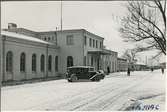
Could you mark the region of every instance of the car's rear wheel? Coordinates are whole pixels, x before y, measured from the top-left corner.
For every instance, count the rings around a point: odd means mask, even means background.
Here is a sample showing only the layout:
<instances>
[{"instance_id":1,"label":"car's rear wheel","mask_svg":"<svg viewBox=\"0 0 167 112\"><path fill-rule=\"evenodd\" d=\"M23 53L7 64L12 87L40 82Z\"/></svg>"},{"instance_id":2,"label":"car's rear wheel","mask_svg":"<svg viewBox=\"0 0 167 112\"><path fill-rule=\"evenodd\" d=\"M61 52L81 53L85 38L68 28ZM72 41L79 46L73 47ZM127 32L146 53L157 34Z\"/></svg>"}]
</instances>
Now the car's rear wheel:
<instances>
[{"instance_id":1,"label":"car's rear wheel","mask_svg":"<svg viewBox=\"0 0 167 112\"><path fill-rule=\"evenodd\" d=\"M71 78L71 82L74 82L78 80L77 76L73 75Z\"/></svg>"}]
</instances>

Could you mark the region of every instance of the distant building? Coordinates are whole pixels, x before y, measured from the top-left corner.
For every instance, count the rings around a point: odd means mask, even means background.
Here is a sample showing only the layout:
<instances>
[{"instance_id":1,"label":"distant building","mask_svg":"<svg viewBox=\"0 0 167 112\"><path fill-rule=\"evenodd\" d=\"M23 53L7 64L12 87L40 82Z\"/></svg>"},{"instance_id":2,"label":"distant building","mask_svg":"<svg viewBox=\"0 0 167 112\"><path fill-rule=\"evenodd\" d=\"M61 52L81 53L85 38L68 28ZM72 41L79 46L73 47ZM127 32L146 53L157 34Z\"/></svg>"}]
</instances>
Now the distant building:
<instances>
[{"instance_id":1,"label":"distant building","mask_svg":"<svg viewBox=\"0 0 167 112\"><path fill-rule=\"evenodd\" d=\"M118 62L117 66L118 65L117 69L118 67L117 71L127 71L128 65L127 60L122 58L117 58L117 64Z\"/></svg>"},{"instance_id":2,"label":"distant building","mask_svg":"<svg viewBox=\"0 0 167 112\"><path fill-rule=\"evenodd\" d=\"M104 57L102 58L103 60L102 66L104 67L102 67L105 72L107 72L109 68L110 73L111 72L116 72L118 68L116 67L118 67L117 64L117 59L118 53L110 50L104 49L103 49L106 54L102 56Z\"/></svg>"},{"instance_id":3,"label":"distant building","mask_svg":"<svg viewBox=\"0 0 167 112\"><path fill-rule=\"evenodd\" d=\"M21 28L17 28L17 25L13 23L9 23L8 29L4 29L1 33L0 45L0 52L1 63L0 61L1 66L0 71L2 75L2 81L15 80L26 80L36 78L55 77L60 75L63 76L66 71L67 67L72 66L94 66L96 70L102 69L102 70L106 71L108 66L111 72L117 71L117 52L111 51L103 48L103 44L104 38L87 31L83 29L69 30L58 31L36 32L27 29Z\"/></svg>"},{"instance_id":4,"label":"distant building","mask_svg":"<svg viewBox=\"0 0 167 112\"><path fill-rule=\"evenodd\" d=\"M166 62L161 63L159 64L160 66L161 67L166 69Z\"/></svg>"},{"instance_id":5,"label":"distant building","mask_svg":"<svg viewBox=\"0 0 167 112\"><path fill-rule=\"evenodd\" d=\"M146 64L137 62L132 66L134 66L134 70L137 71L147 70L148 68L148 66Z\"/></svg>"}]
</instances>

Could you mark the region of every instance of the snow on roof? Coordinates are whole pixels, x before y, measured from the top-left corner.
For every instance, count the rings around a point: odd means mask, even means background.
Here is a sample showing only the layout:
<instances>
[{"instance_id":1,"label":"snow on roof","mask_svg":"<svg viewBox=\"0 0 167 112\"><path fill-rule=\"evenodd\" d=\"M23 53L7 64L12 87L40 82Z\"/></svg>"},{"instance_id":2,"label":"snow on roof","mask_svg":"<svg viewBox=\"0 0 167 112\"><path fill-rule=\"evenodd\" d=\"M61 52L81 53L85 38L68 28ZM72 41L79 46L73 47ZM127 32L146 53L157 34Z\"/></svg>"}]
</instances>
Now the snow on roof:
<instances>
[{"instance_id":1,"label":"snow on roof","mask_svg":"<svg viewBox=\"0 0 167 112\"><path fill-rule=\"evenodd\" d=\"M48 44L53 44L42 40L35 37L33 37L25 35L12 32L5 31L1 31L1 35L3 35L16 38L21 39L28 40L29 41L41 43Z\"/></svg>"},{"instance_id":2,"label":"snow on roof","mask_svg":"<svg viewBox=\"0 0 167 112\"><path fill-rule=\"evenodd\" d=\"M143 65L147 65L145 63L141 62L136 62L136 64Z\"/></svg>"}]
</instances>

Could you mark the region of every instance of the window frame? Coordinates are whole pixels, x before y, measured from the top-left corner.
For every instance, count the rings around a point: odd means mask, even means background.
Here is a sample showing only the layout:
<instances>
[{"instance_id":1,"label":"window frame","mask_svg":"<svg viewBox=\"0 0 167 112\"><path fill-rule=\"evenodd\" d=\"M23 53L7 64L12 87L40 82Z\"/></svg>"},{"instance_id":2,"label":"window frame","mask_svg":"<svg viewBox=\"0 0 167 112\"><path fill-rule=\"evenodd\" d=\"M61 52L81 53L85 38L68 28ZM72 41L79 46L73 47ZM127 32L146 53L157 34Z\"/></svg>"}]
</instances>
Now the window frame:
<instances>
[{"instance_id":1,"label":"window frame","mask_svg":"<svg viewBox=\"0 0 167 112\"><path fill-rule=\"evenodd\" d=\"M32 55L32 72L36 72L37 70L37 57L35 53L33 54Z\"/></svg>"},{"instance_id":2,"label":"window frame","mask_svg":"<svg viewBox=\"0 0 167 112\"><path fill-rule=\"evenodd\" d=\"M26 72L26 55L23 51L20 55L20 72Z\"/></svg>"},{"instance_id":3,"label":"window frame","mask_svg":"<svg viewBox=\"0 0 167 112\"><path fill-rule=\"evenodd\" d=\"M13 52L12 51L8 51L6 54L6 72L12 73L13 71Z\"/></svg>"},{"instance_id":4,"label":"window frame","mask_svg":"<svg viewBox=\"0 0 167 112\"><path fill-rule=\"evenodd\" d=\"M74 35L67 35L66 38L66 45L74 45Z\"/></svg>"}]
</instances>

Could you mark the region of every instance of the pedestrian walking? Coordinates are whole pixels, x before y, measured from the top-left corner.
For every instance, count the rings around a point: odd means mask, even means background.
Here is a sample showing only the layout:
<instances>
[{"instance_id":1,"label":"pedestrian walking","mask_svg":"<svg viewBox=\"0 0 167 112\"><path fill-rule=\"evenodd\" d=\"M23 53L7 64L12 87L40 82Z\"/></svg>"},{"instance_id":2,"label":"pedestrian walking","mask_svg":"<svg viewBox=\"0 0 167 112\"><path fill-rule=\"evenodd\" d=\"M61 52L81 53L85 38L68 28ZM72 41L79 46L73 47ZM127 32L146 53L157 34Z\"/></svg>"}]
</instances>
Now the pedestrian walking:
<instances>
[{"instance_id":1,"label":"pedestrian walking","mask_svg":"<svg viewBox=\"0 0 167 112\"><path fill-rule=\"evenodd\" d=\"M107 74L111 73L110 72L110 68L108 66L107 68Z\"/></svg>"},{"instance_id":2,"label":"pedestrian walking","mask_svg":"<svg viewBox=\"0 0 167 112\"><path fill-rule=\"evenodd\" d=\"M130 76L130 68L128 68L127 72L127 76Z\"/></svg>"},{"instance_id":3,"label":"pedestrian walking","mask_svg":"<svg viewBox=\"0 0 167 112\"><path fill-rule=\"evenodd\" d=\"M162 74L164 74L164 68L163 67L161 68Z\"/></svg>"},{"instance_id":4,"label":"pedestrian walking","mask_svg":"<svg viewBox=\"0 0 167 112\"><path fill-rule=\"evenodd\" d=\"M153 70L155 69L151 68L151 72L155 71Z\"/></svg>"}]
</instances>

